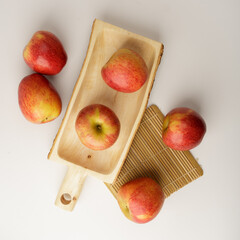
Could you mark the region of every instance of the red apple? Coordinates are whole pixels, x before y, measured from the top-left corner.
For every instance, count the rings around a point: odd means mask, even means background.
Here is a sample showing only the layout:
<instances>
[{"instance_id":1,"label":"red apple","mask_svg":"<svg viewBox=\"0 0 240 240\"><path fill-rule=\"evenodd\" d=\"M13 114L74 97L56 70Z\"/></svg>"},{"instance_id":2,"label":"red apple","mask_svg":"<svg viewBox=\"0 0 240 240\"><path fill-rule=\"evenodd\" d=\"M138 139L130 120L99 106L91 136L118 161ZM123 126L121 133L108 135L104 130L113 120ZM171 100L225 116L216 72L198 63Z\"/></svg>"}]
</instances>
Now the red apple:
<instances>
[{"instance_id":1,"label":"red apple","mask_svg":"<svg viewBox=\"0 0 240 240\"><path fill-rule=\"evenodd\" d=\"M59 39L55 35L50 32L44 31L39 31L34 34L29 42L25 48L23 52L23 56L25 61L30 68L39 73L44 74L50 75L54 75L60 72L65 65L67 60L67 55Z\"/></svg>"},{"instance_id":2,"label":"red apple","mask_svg":"<svg viewBox=\"0 0 240 240\"><path fill-rule=\"evenodd\" d=\"M166 115L163 122L163 127L162 138L164 143L169 147L175 150L189 150L199 145L203 138L205 134L206 130L206 125L204 120L198 113L191 109L187 108L175 108Z\"/></svg>"},{"instance_id":3,"label":"red apple","mask_svg":"<svg viewBox=\"0 0 240 240\"><path fill-rule=\"evenodd\" d=\"M145 62L141 56L133 50L127 49L121 49L116 52L113 55L107 63L103 67L101 71L102 77L107 84L112 88L118 91L126 93L131 93L136 91L140 89L146 81L148 76L148 70Z\"/></svg>"},{"instance_id":4,"label":"red apple","mask_svg":"<svg viewBox=\"0 0 240 240\"><path fill-rule=\"evenodd\" d=\"M18 92L18 99L20 108L22 112L26 119L34 123L38 123L39 124L48 122L53 120L58 117L61 112L62 106L60 97L55 89L47 79L43 76L39 74L35 73L24 77L19 85Z\"/></svg>"},{"instance_id":5,"label":"red apple","mask_svg":"<svg viewBox=\"0 0 240 240\"><path fill-rule=\"evenodd\" d=\"M86 107L81 110L78 115L75 124L75 128L79 138L82 143L87 147L94 150L102 150L106 149L110 147L115 143L118 138L120 130L120 123L118 118L113 111L109 108L103 105L99 104L94 104Z\"/></svg>"},{"instance_id":6,"label":"red apple","mask_svg":"<svg viewBox=\"0 0 240 240\"><path fill-rule=\"evenodd\" d=\"M127 218L132 221L138 223L146 223L150 221L157 216L161 209L163 205L165 197L163 192L160 186L157 182L150 178L142 177L143 178L138 178L127 183L120 187L117 196L118 203L122 211Z\"/></svg>"}]
</instances>

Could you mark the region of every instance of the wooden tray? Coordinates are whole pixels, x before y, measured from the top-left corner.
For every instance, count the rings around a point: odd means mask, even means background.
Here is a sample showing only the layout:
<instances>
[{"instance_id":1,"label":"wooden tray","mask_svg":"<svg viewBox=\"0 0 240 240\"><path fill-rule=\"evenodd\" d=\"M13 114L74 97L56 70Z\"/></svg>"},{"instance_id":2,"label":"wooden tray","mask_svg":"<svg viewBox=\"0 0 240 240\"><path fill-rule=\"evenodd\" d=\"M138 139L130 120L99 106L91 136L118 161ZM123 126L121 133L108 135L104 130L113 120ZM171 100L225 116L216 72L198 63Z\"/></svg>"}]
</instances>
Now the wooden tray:
<instances>
[{"instance_id":1,"label":"wooden tray","mask_svg":"<svg viewBox=\"0 0 240 240\"><path fill-rule=\"evenodd\" d=\"M67 210L72 210L79 196L82 184L85 178L88 174L96 177L105 182L112 183L118 174L126 157L133 139L145 110L158 66L163 52L163 45L160 43L117 27L99 20L95 20L93 24L92 31L86 57L63 120L52 147L48 156L49 159L62 163L70 167L64 179L56 200L56 205ZM115 144L107 150L101 151L94 151L87 148L80 142L75 130L75 122L77 115L82 108L86 106L95 103L104 104L113 110L119 118L121 125L121 129L119 137ZM140 90L134 93L129 94L118 92L112 89L102 80L101 73L101 69L115 51L123 47L132 49L139 53L146 62L149 72L148 80Z\"/></svg>"},{"instance_id":2,"label":"wooden tray","mask_svg":"<svg viewBox=\"0 0 240 240\"><path fill-rule=\"evenodd\" d=\"M153 105L147 109L132 143L131 147L125 162L114 184L106 184L109 189L115 197L120 187L125 183L138 177L147 176L156 180L161 185L166 198L174 192L185 186L187 184L203 175L203 171L202 169L189 151L177 151L169 148L163 143L161 135L162 131L163 115L157 106Z\"/></svg>"}]
</instances>

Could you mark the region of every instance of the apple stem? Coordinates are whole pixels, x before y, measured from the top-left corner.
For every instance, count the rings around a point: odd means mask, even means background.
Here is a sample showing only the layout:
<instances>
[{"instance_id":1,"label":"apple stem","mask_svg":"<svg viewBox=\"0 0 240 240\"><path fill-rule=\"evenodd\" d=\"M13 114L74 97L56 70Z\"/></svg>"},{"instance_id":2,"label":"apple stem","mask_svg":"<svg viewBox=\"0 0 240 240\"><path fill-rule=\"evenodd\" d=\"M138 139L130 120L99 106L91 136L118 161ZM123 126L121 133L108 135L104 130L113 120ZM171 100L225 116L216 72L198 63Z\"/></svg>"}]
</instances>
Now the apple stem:
<instances>
[{"instance_id":1,"label":"apple stem","mask_svg":"<svg viewBox=\"0 0 240 240\"><path fill-rule=\"evenodd\" d=\"M101 125L98 124L96 127L98 131L101 131L102 129Z\"/></svg>"}]
</instances>

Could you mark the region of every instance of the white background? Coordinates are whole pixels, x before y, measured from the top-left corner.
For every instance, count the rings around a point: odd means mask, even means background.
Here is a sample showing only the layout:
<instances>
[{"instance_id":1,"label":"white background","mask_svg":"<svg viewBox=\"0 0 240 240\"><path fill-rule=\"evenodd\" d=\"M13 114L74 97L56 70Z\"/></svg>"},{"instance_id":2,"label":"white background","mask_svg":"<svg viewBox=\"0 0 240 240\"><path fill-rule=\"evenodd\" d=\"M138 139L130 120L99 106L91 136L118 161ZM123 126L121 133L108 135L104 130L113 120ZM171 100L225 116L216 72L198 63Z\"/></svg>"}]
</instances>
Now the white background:
<instances>
[{"instance_id":1,"label":"white background","mask_svg":"<svg viewBox=\"0 0 240 240\"><path fill-rule=\"evenodd\" d=\"M122 0L118 1L106 0L70 0L66 1L56 0L43 0L39 1L25 0L0 0L0 27L1 31L0 42L0 79L1 83L0 94L0 147L0 240L31 239L38 240L87 239L121 240L125 239L198 240L227 239L236 240L240 239L240 185L240 161L239 157L240 141L240 128L240 0L197 0L193 1L173 0ZM47 160L47 156L62 119L86 54L92 23L95 17L131 31L164 43L165 50L148 104L156 104L165 114L176 106L184 106L194 108L203 116L207 124L207 132L201 145L192 150L193 155L198 159L204 171L204 176L175 193L165 201L162 211L153 221L143 225L132 223L123 216L115 200L103 183L92 177L87 178L79 200L73 212L65 212L54 205L55 198L66 171L65 166ZM23 48L36 30L49 30L60 38L68 55L68 62L62 72L54 77L49 77L61 96L64 107L59 118L48 124L36 125L26 121L19 110L17 94L18 85L21 79L32 72L24 62L22 55Z\"/></svg>"}]
</instances>

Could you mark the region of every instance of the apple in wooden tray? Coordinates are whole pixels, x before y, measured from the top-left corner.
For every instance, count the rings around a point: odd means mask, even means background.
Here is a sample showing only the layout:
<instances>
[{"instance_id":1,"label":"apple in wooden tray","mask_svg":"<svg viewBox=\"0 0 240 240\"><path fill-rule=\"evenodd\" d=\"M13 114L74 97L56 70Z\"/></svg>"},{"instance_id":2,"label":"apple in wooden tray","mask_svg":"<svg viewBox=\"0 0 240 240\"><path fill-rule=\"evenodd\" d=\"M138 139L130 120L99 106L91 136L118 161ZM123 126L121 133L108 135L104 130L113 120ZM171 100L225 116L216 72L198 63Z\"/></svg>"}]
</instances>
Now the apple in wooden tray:
<instances>
[{"instance_id":1,"label":"apple in wooden tray","mask_svg":"<svg viewBox=\"0 0 240 240\"><path fill-rule=\"evenodd\" d=\"M118 91L126 93L130 93L134 92L138 90L143 86L147 79L148 75L148 71L146 63L140 55L134 51L130 49L123 48L116 51L106 64L102 68L101 72L103 80L112 88Z\"/></svg>"},{"instance_id":2,"label":"apple in wooden tray","mask_svg":"<svg viewBox=\"0 0 240 240\"><path fill-rule=\"evenodd\" d=\"M19 85L18 90L18 100L20 108L25 118L31 122L39 124L49 122L53 120L58 117L61 112L62 107L62 103L59 95L56 90L53 86L47 79L47 78L37 73L34 73L23 78Z\"/></svg>"},{"instance_id":3,"label":"apple in wooden tray","mask_svg":"<svg viewBox=\"0 0 240 240\"><path fill-rule=\"evenodd\" d=\"M99 104L92 104L82 109L79 113L76 120L75 124L75 128L78 136L81 142L87 147L93 150L102 150L106 149L110 147L115 143L118 138L120 131L120 122L118 118L114 112L109 108L103 105Z\"/></svg>"},{"instance_id":4,"label":"apple in wooden tray","mask_svg":"<svg viewBox=\"0 0 240 240\"><path fill-rule=\"evenodd\" d=\"M36 72L43 74L50 75L54 75L60 72L65 65L67 61L67 55L60 40L53 34L47 31L39 31L34 34L29 42L23 51L23 55L24 59L28 66Z\"/></svg>"},{"instance_id":5,"label":"apple in wooden tray","mask_svg":"<svg viewBox=\"0 0 240 240\"><path fill-rule=\"evenodd\" d=\"M121 210L126 217L130 220L137 223L146 223L152 220L157 216L161 209L163 205L165 197L163 192L160 186L157 182L150 178L146 177L141 177L134 180L128 182L122 186L120 188L117 195L117 200Z\"/></svg>"},{"instance_id":6,"label":"apple in wooden tray","mask_svg":"<svg viewBox=\"0 0 240 240\"><path fill-rule=\"evenodd\" d=\"M195 111L189 108L180 107L172 110L165 116L163 123L163 127L162 138L164 143L169 147L175 150L189 150L195 147L200 144L205 134L206 130L206 125L204 119Z\"/></svg>"}]
</instances>

